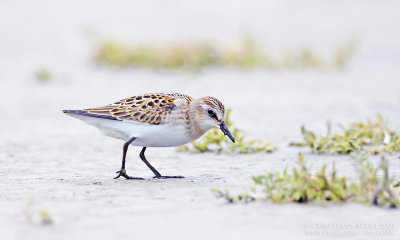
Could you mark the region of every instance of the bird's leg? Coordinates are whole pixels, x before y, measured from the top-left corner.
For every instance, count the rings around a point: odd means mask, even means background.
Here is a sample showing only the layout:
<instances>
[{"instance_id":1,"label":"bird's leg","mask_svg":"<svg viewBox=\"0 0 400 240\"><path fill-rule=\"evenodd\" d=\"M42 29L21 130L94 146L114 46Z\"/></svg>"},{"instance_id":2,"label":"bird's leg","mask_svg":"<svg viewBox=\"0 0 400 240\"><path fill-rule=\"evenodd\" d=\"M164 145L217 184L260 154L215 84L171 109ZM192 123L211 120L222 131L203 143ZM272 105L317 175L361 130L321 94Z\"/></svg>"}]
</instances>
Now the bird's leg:
<instances>
[{"instance_id":1,"label":"bird's leg","mask_svg":"<svg viewBox=\"0 0 400 240\"><path fill-rule=\"evenodd\" d=\"M121 176L125 177L126 179L139 180L144 180L143 178L133 177L127 175L126 173L125 166L126 155L129 145L136 139L134 136L133 138L126 142L123 147L123 156L121 170L117 171L118 176L117 176L113 179L116 179L120 177Z\"/></svg>"},{"instance_id":2,"label":"bird's leg","mask_svg":"<svg viewBox=\"0 0 400 240\"><path fill-rule=\"evenodd\" d=\"M146 147L143 147L143 148L139 155L142 160L150 169L155 175L155 178L161 179L174 178L185 178L182 176L163 176L149 163L146 159L144 154L146 149Z\"/></svg>"}]
</instances>

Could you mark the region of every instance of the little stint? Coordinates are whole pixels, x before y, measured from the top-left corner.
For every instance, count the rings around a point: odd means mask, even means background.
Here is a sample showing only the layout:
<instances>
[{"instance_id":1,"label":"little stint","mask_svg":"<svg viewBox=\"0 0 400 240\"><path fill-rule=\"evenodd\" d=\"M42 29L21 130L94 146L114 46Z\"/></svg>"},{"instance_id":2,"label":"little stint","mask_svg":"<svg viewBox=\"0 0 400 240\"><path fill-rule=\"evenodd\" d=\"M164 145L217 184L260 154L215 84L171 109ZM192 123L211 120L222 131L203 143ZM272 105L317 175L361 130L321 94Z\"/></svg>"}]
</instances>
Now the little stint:
<instances>
[{"instance_id":1,"label":"little stint","mask_svg":"<svg viewBox=\"0 0 400 240\"><path fill-rule=\"evenodd\" d=\"M147 161L144 154L147 147L168 147L182 145L193 141L199 138L207 131L213 128L217 127L234 142L234 138L227 128L224 122L225 116L225 109L223 104L217 99L213 97L203 97L198 99L194 99L187 95L179 93L158 93L154 94L146 94L127 98L103 107L92 108L80 110L63 110L63 112L81 120L96 127L106 135L112 137L120 139L124 141L123 150L122 165L115 178L122 176L128 179L144 180L141 178L128 176L125 169L126 155L129 145L139 146L143 147L139 155L142 160L150 169L155 174L155 178L182 178L182 176L163 176Z\"/></svg>"}]
</instances>

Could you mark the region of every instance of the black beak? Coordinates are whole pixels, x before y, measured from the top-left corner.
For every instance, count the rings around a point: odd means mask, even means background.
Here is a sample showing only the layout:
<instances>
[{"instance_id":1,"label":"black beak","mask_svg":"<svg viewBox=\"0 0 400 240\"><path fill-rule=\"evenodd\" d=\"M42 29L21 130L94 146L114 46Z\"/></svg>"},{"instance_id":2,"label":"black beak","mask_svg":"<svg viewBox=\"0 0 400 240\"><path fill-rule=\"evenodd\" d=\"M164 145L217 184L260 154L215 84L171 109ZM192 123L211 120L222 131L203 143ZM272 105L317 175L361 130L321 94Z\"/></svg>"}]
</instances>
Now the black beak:
<instances>
[{"instance_id":1,"label":"black beak","mask_svg":"<svg viewBox=\"0 0 400 240\"><path fill-rule=\"evenodd\" d=\"M219 125L221 130L224 134L225 135L226 135L233 141L231 142L235 142L235 140L231 133L230 132L224 122L223 120Z\"/></svg>"}]
</instances>

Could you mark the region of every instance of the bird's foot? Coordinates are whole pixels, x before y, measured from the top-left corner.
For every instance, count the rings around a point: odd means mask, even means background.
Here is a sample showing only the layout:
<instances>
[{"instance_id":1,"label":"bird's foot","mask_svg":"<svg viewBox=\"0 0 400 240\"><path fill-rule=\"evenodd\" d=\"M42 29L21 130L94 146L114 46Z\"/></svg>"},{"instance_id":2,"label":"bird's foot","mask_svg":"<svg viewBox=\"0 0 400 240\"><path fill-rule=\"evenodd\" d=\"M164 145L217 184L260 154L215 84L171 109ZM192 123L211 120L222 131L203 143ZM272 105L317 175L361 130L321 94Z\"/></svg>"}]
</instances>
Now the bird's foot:
<instances>
[{"instance_id":1,"label":"bird's foot","mask_svg":"<svg viewBox=\"0 0 400 240\"><path fill-rule=\"evenodd\" d=\"M123 177L127 178L125 179L134 180L145 180L144 178L134 177L132 177L126 174L126 170L124 169L122 169L116 172L118 174L115 178L114 176L114 179L117 179L122 176Z\"/></svg>"},{"instance_id":2,"label":"bird's foot","mask_svg":"<svg viewBox=\"0 0 400 240\"><path fill-rule=\"evenodd\" d=\"M163 176L159 175L161 176L155 176L152 178L162 179L177 178L178 178L180 179L185 177L181 176Z\"/></svg>"}]
</instances>

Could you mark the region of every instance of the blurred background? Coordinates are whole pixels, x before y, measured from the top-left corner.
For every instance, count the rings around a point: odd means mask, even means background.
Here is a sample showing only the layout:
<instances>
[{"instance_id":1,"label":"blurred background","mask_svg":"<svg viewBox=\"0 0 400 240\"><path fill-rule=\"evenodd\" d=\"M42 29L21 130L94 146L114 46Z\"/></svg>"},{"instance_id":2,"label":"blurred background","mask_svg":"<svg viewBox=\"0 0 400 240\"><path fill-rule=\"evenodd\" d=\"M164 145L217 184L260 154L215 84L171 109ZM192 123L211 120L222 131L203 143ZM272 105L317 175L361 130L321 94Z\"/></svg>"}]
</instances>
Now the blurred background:
<instances>
[{"instance_id":1,"label":"blurred background","mask_svg":"<svg viewBox=\"0 0 400 240\"><path fill-rule=\"evenodd\" d=\"M216 3L209 1L85 1L78 2L56 1L1 1L0 76L2 108L9 117L1 121L12 121L28 113L31 119L53 116L54 111L66 108L81 108L107 104L121 98L147 92L181 91L196 97L211 95L219 98L228 106L234 107L233 116L238 119L242 116L252 120L240 120L245 128L255 125L272 125L287 120L288 132L293 132L302 122L332 118L341 120L356 112L361 116L366 116L387 110L393 110L399 106L398 84L400 55L399 6L397 1L318 1L298 1L224 1ZM279 133L266 129L269 138ZM337 109L344 114L330 114L331 109ZM254 131L264 136L266 132ZM247 109L246 114L237 114Z\"/></svg>"},{"instance_id":2,"label":"blurred background","mask_svg":"<svg viewBox=\"0 0 400 240\"><path fill-rule=\"evenodd\" d=\"M379 112L393 124L398 124L400 116L400 2L395 0L338 0L198 1L194 0L142 1L113 0L109 1L0 0L0 7L0 139L0 175L6 176L1 185L0 208L3 212L0 223L8 229L4 236L20 238L30 231L36 231L24 225L25 219L17 209L24 209L28 198L32 197L52 210L55 220L63 227L55 230L53 234L65 233L79 225L93 231L114 221L126 220L132 213L140 215L134 222L140 224L140 218L149 224L154 216L167 215L158 223L190 218L196 225L213 218L215 225L208 224L215 233L221 228L227 230L225 219L233 226L242 226L243 222L259 219L257 213L234 221L233 215L246 215L244 209L224 210L221 216L209 191L213 183L225 186L247 186L251 175L262 170L281 168L283 163L270 163L274 159L296 158L297 152L286 148L289 143L301 137L300 126L304 124L317 131L324 132L327 118L334 123L374 118ZM188 196L178 200L165 192L159 196L160 188L177 188L174 184L156 186L145 184L142 188L125 185L127 181L112 182L113 171L119 168L121 142L103 137L96 130L62 114L61 110L102 106L136 94L171 91L185 93L194 97L215 96L232 109L232 118L248 135L270 141L280 147L277 155L266 157L270 162L257 165L265 155L257 155L243 165L244 157L229 161L223 161L228 157L208 155L204 157L177 154L174 149L155 149L149 156L162 170L201 178L188 178L197 184L181 184L173 194ZM286 228L278 224L293 218L291 205L279 219L264 220L272 226L271 233L280 234L285 232ZM241 233L251 230L255 234L262 232L266 222L258 225L235 229ZM144 166L137 167L137 160L131 162L136 175L149 174ZM99 193L92 189L96 177L105 185ZM225 164L232 164L243 171L225 170ZM290 225L296 234L303 229L294 222ZM119 237L130 231L117 226ZM164 233L171 233L168 227L155 228ZM146 236L146 227L139 230L139 236ZM113 236L103 229L98 235ZM70 184L60 183L60 178L68 180ZM94 196L85 195L87 191L96 192ZM209 202L197 204L196 198ZM203 216L200 209L210 209ZM186 229L196 232L195 225ZM197 230L199 238L206 233ZM121 191L128 195L119 199ZM273 210L277 216L283 213L278 210ZM366 210L355 208L360 214ZM254 205L251 210L259 211Z\"/></svg>"}]
</instances>

